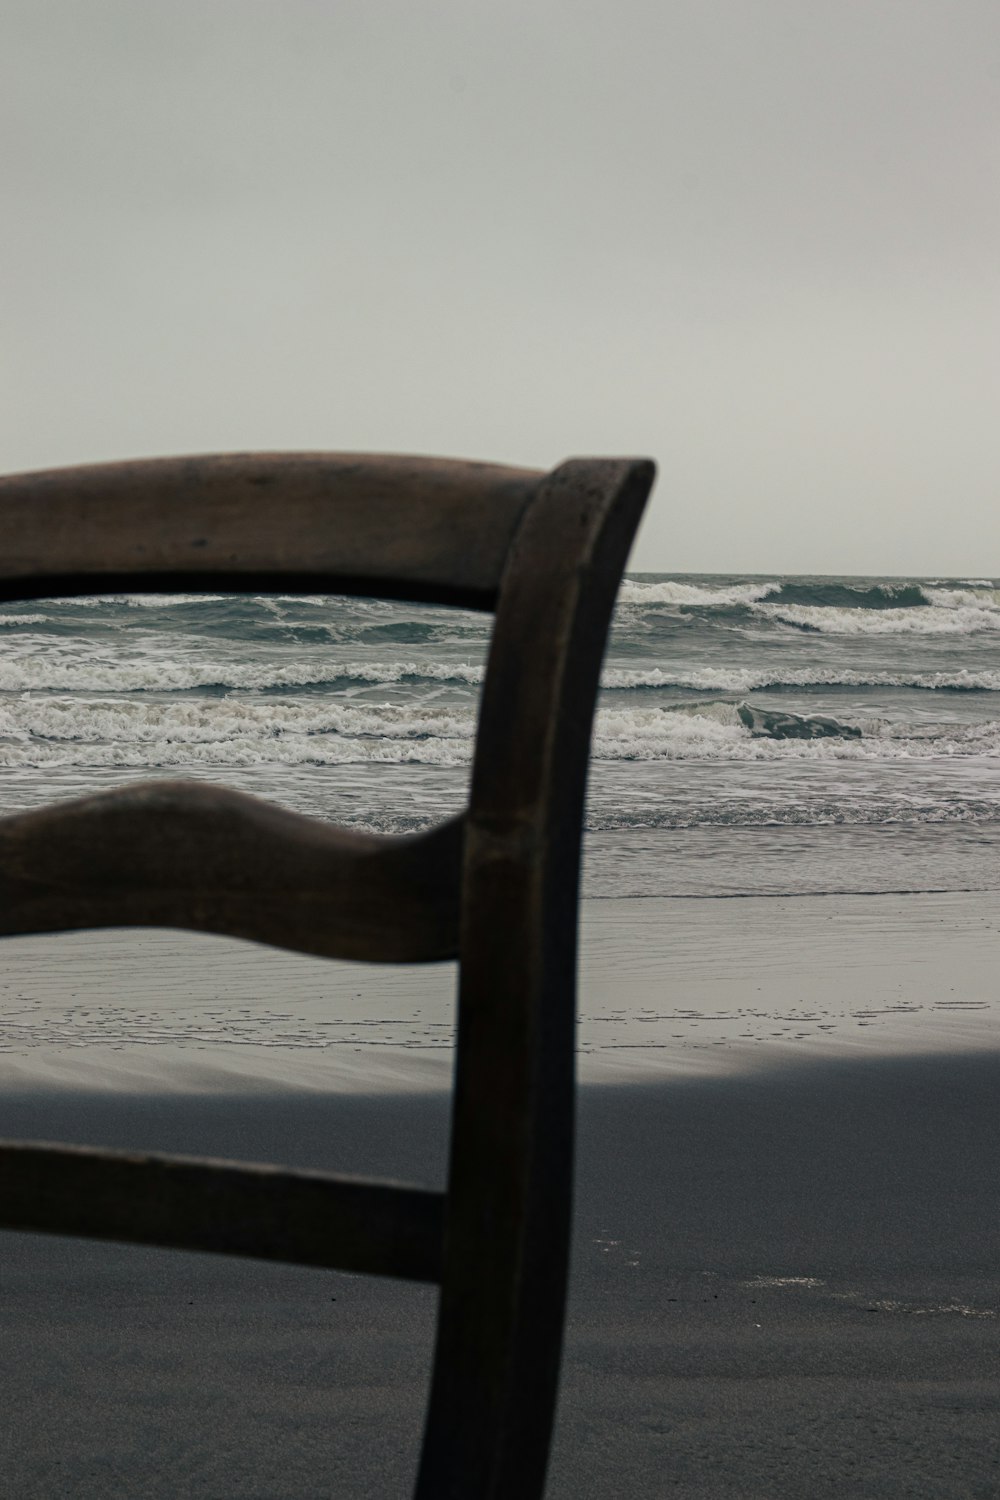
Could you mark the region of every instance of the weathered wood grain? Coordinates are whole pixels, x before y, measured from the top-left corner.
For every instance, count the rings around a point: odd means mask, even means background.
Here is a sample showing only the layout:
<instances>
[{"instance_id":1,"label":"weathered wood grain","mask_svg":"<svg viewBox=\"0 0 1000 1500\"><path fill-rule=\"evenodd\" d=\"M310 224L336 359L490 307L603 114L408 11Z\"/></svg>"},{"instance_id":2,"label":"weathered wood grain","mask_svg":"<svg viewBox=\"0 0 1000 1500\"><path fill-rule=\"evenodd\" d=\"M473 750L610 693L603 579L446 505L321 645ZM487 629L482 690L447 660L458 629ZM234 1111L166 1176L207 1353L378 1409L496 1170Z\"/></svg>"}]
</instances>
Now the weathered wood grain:
<instances>
[{"instance_id":1,"label":"weathered wood grain","mask_svg":"<svg viewBox=\"0 0 1000 1500\"><path fill-rule=\"evenodd\" d=\"M0 821L0 933L147 923L230 933L318 954L395 961L460 957L459 1020L450 1173L443 1220L437 1195L384 1199L385 1186L220 1164L120 1159L65 1147L0 1147L0 1214L21 1226L349 1266L363 1237L362 1208L372 1213L384 1253L365 1240L364 1269L405 1276L440 1274L442 1289L433 1381L416 1495L422 1500L537 1500L542 1493L558 1383L571 1212L576 944L580 845L590 733L602 655L616 590L655 471L648 461L574 460L549 475L440 461L320 455L238 455L93 468L0 480L0 599L118 589L318 589L450 602L497 610L477 733L470 803L465 816L412 839L372 838L328 827L227 791L170 783L146 785ZM353 1226L321 1244L310 1237L335 1216ZM298 1227L297 1252L279 1230L283 1203Z\"/></svg>"},{"instance_id":2,"label":"weathered wood grain","mask_svg":"<svg viewBox=\"0 0 1000 1500\"><path fill-rule=\"evenodd\" d=\"M227 789L181 782L153 782L0 819L0 935L118 926L169 926L246 938L319 956L386 962L415 962L449 959L457 955L463 825L458 818L420 835L390 837L346 831Z\"/></svg>"},{"instance_id":3,"label":"weathered wood grain","mask_svg":"<svg viewBox=\"0 0 1000 1500\"><path fill-rule=\"evenodd\" d=\"M466 835L458 1039L444 1267L434 1372L417 1499L472 1495L486 1500L518 1500L542 1495L558 1385L571 1219L579 861L590 734L605 639L622 570L653 479L653 465L643 462L570 461L546 478L515 539L501 590L482 700Z\"/></svg>"},{"instance_id":4,"label":"weathered wood grain","mask_svg":"<svg viewBox=\"0 0 1000 1500\"><path fill-rule=\"evenodd\" d=\"M440 1279L443 1194L407 1185L268 1166L155 1154L138 1154L61 1144L0 1142L0 1227L25 1231L53 1233L237 1255L431 1282Z\"/></svg>"},{"instance_id":5,"label":"weathered wood grain","mask_svg":"<svg viewBox=\"0 0 1000 1500\"><path fill-rule=\"evenodd\" d=\"M513 532L540 479L537 471L451 460L343 454L306 453L215 455L77 467L0 478L0 599L158 588L254 591L287 588L438 600L491 609Z\"/></svg>"}]
</instances>

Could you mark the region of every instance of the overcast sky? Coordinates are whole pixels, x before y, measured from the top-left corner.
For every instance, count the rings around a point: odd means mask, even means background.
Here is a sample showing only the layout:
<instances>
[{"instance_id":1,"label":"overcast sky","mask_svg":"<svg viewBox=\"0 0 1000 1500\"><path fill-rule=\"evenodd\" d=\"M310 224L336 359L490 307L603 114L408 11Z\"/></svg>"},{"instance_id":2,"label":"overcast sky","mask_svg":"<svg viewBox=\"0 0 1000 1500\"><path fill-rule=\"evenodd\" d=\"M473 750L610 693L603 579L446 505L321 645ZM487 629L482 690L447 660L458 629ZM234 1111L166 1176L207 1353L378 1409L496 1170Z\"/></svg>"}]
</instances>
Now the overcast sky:
<instances>
[{"instance_id":1,"label":"overcast sky","mask_svg":"<svg viewBox=\"0 0 1000 1500\"><path fill-rule=\"evenodd\" d=\"M0 0L2 282L0 468L8 471L130 456L256 448L317 448L432 453L548 466L574 453L654 456L661 478L632 566L661 570L1000 574L1000 2L984 0L257 0Z\"/></svg>"}]
</instances>

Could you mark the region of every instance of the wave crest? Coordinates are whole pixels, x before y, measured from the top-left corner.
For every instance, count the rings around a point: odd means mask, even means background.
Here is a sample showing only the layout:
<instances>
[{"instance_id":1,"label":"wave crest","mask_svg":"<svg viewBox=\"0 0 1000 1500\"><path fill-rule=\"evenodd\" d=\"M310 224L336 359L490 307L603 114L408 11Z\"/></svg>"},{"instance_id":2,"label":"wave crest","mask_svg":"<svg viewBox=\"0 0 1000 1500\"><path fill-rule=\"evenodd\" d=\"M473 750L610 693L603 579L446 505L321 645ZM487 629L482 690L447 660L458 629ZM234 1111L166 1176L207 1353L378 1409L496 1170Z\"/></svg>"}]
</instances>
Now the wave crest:
<instances>
[{"instance_id":1,"label":"wave crest","mask_svg":"<svg viewBox=\"0 0 1000 1500\"><path fill-rule=\"evenodd\" d=\"M156 770L188 766L345 765L370 762L462 766L472 757L475 709L443 705L347 703L327 699L99 700L28 698L4 704L0 712L0 765L10 768L123 767ZM844 760L891 761L1000 754L1000 721L971 725L890 724L884 721L844 722L828 716L787 713L746 701L714 700L664 706L603 707L597 715L592 752L596 761L689 761Z\"/></svg>"},{"instance_id":2,"label":"wave crest","mask_svg":"<svg viewBox=\"0 0 1000 1500\"><path fill-rule=\"evenodd\" d=\"M665 605L686 608L731 608L751 604L778 592L782 586L779 581L736 583L727 583L716 586L673 580L650 582L626 578L621 585L618 596L618 605L635 608Z\"/></svg>"},{"instance_id":3,"label":"wave crest","mask_svg":"<svg viewBox=\"0 0 1000 1500\"><path fill-rule=\"evenodd\" d=\"M792 668L780 673L764 668L704 667L690 670L609 668L601 679L605 688L614 690L679 689L699 691L744 693L754 691L817 687L875 687L906 688L930 691L1000 691L1000 670L912 672L826 668Z\"/></svg>"},{"instance_id":4,"label":"wave crest","mask_svg":"<svg viewBox=\"0 0 1000 1500\"><path fill-rule=\"evenodd\" d=\"M897 608L889 606L840 608L764 602L752 606L753 612L766 619L825 634L848 635L919 634L923 635L964 634L1000 630L1000 609L958 603L942 608L927 604Z\"/></svg>"},{"instance_id":5,"label":"wave crest","mask_svg":"<svg viewBox=\"0 0 1000 1500\"><path fill-rule=\"evenodd\" d=\"M103 692L184 691L194 689L236 689L258 691L287 687L333 688L339 685L419 683L423 681L475 685L482 681L484 669L475 664L414 661L337 663L321 660L286 665L194 660L181 663L149 657L142 659L88 658L85 648L80 651L25 655L0 662L0 691L16 692L37 689L57 691Z\"/></svg>"}]
</instances>

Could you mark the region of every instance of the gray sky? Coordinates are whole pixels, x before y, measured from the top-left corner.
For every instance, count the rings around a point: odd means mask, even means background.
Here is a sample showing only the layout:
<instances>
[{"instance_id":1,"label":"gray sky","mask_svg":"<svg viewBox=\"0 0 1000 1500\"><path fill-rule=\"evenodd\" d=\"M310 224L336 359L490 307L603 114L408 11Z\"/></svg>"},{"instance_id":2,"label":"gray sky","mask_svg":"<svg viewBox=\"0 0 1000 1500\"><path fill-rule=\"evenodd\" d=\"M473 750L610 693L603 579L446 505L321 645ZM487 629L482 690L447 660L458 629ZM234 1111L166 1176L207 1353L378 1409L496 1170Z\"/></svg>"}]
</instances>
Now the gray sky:
<instances>
[{"instance_id":1,"label":"gray sky","mask_svg":"<svg viewBox=\"0 0 1000 1500\"><path fill-rule=\"evenodd\" d=\"M0 467L6 471L136 455L279 447L428 452L547 466L576 453L650 454L660 462L659 487L632 566L669 570L1000 574L1000 3L984 0L324 0L0 0L2 275L0 282Z\"/></svg>"}]
</instances>

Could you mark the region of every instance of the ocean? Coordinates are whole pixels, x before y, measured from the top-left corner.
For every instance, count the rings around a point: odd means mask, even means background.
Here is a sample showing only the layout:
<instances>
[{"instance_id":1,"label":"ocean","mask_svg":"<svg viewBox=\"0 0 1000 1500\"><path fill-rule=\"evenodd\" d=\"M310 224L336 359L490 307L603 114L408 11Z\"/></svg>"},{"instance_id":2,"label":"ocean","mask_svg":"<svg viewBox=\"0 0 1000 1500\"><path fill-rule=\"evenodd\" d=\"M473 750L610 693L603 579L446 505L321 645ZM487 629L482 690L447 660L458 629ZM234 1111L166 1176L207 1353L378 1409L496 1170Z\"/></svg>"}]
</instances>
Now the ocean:
<instances>
[{"instance_id":1,"label":"ocean","mask_svg":"<svg viewBox=\"0 0 1000 1500\"><path fill-rule=\"evenodd\" d=\"M1000 883L1000 590L993 579L684 576L629 574L622 587L602 680L587 811L584 891L590 897L681 897L994 890ZM151 776L218 781L346 826L389 832L423 828L461 807L465 797L477 701L492 618L455 610L334 597L141 595L8 604L0 616L0 805L4 814Z\"/></svg>"},{"instance_id":2,"label":"ocean","mask_svg":"<svg viewBox=\"0 0 1000 1500\"><path fill-rule=\"evenodd\" d=\"M862 1470L874 1495L996 1493L997 1209L1000 905L1000 592L991 581L645 576L624 582L604 673L587 815L579 995L577 1168L570 1315L550 1493L573 1494L661 1495L668 1473L685 1493L736 1493L748 1473L762 1493L855 1494ZM2 1236L10 1493L175 1495L179 1473L202 1493L297 1494L408 1493L425 1397L434 1303L431 1288L304 1269L19 1235ZM442 1185L454 1055L455 967L338 964L199 933L104 931L6 939L0 971L0 1135L266 1161ZM429 825L462 805L489 619L354 599L270 597L110 597L5 607L0 623L0 803L5 813L155 775L215 780L357 828L400 832Z\"/></svg>"}]
</instances>

